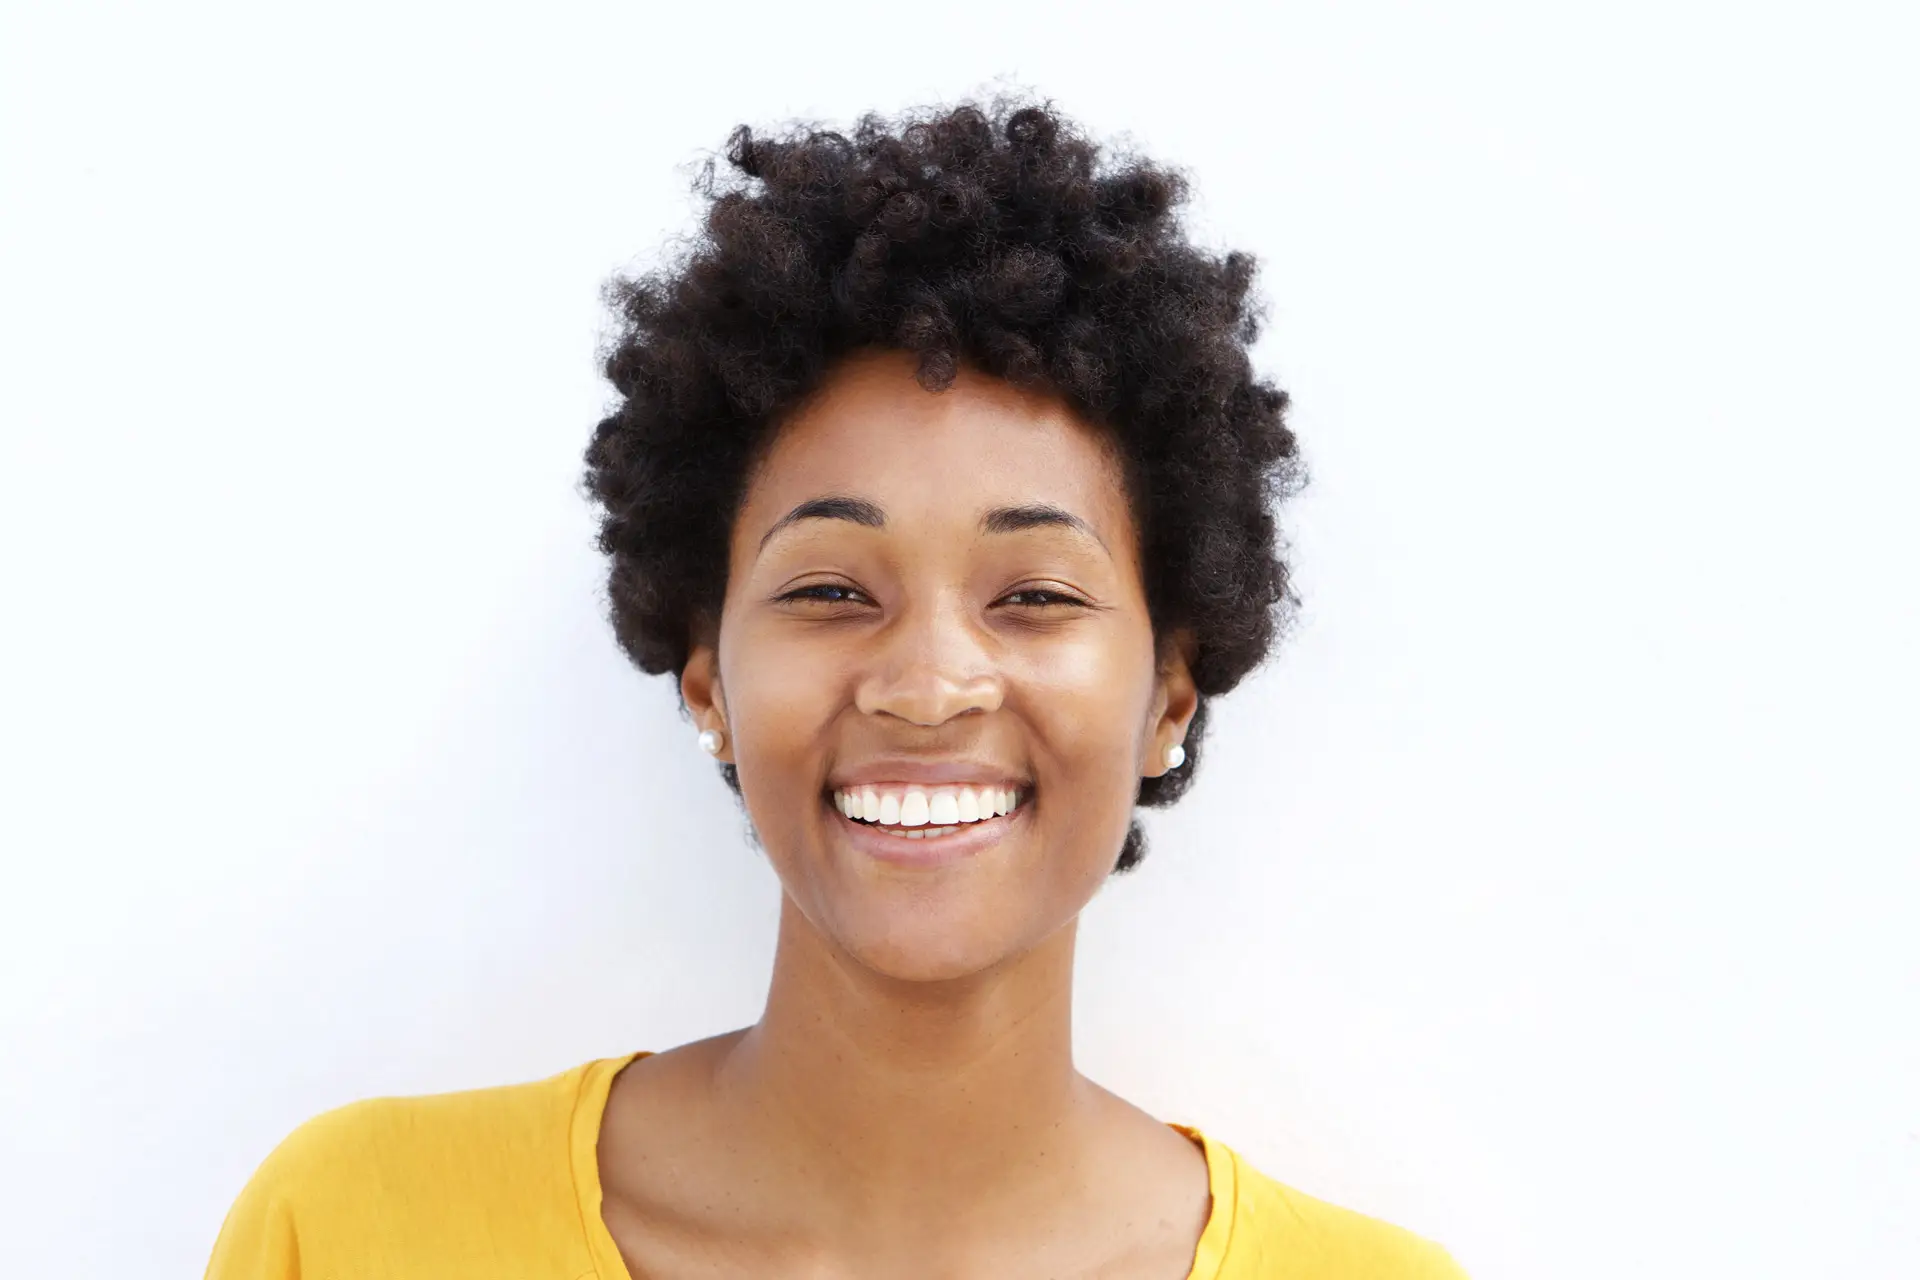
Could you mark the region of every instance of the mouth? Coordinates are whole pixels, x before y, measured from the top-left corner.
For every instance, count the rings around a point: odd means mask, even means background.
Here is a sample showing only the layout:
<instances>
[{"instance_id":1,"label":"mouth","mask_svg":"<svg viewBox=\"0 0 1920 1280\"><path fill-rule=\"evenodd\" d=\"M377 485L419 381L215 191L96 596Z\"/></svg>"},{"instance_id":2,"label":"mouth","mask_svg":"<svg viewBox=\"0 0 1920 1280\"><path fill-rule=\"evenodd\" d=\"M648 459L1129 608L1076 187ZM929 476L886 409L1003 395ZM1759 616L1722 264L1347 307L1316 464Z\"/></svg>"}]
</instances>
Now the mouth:
<instances>
[{"instance_id":1,"label":"mouth","mask_svg":"<svg viewBox=\"0 0 1920 1280\"><path fill-rule=\"evenodd\" d=\"M1012 786L935 786L874 784L841 788L830 793L829 800L847 820L904 839L939 839L1014 813L1029 799L1031 793Z\"/></svg>"}]
</instances>

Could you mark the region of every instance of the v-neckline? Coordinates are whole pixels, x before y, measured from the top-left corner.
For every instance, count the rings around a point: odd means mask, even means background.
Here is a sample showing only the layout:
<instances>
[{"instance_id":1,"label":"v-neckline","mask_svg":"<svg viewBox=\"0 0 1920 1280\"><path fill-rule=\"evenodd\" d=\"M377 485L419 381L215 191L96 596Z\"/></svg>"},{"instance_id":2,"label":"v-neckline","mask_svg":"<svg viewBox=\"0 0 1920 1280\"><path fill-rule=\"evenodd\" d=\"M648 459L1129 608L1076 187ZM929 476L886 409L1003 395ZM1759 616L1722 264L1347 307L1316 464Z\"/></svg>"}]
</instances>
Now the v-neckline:
<instances>
[{"instance_id":1,"label":"v-neckline","mask_svg":"<svg viewBox=\"0 0 1920 1280\"><path fill-rule=\"evenodd\" d=\"M613 1080L627 1066L652 1052L638 1051L623 1056L596 1060L587 1064L573 1111L569 1137L571 1169L586 1245L598 1280L633 1280L602 1213L604 1194L599 1172L598 1143ZM1200 1146L1206 1159L1211 1200L1209 1215L1198 1240L1193 1264L1185 1280L1219 1280L1231 1237L1238 1194L1236 1161L1231 1151L1194 1128L1178 1124L1169 1125Z\"/></svg>"}]
</instances>

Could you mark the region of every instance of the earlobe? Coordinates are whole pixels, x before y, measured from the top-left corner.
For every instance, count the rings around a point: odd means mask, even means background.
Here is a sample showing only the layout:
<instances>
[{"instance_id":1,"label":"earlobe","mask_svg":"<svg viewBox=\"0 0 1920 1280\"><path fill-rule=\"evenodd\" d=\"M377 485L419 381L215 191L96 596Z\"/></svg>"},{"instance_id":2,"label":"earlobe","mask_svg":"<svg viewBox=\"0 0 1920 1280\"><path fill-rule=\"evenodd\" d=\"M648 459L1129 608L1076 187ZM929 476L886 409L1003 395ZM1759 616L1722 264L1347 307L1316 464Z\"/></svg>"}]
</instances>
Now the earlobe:
<instances>
[{"instance_id":1,"label":"earlobe","mask_svg":"<svg viewBox=\"0 0 1920 1280\"><path fill-rule=\"evenodd\" d=\"M722 762L731 762L724 695L717 669L717 655L710 646L696 645L691 649L679 681L682 701L699 731L702 749Z\"/></svg>"},{"instance_id":2,"label":"earlobe","mask_svg":"<svg viewBox=\"0 0 1920 1280\"><path fill-rule=\"evenodd\" d=\"M1158 777L1184 765L1187 753L1183 744L1198 705L1198 691L1191 672L1192 639L1188 633L1181 632L1168 639L1156 678L1155 717L1149 728L1148 767L1143 776Z\"/></svg>"}]
</instances>

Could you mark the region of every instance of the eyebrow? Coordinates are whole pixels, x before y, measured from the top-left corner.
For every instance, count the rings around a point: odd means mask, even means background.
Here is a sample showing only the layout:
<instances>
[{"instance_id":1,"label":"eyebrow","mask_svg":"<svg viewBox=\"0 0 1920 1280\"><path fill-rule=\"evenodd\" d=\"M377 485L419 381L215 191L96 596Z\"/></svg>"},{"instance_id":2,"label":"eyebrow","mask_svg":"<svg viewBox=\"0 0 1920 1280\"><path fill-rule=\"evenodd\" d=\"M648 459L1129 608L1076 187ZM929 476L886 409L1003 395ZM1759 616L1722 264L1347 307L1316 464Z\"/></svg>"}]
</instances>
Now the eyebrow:
<instances>
[{"instance_id":1,"label":"eyebrow","mask_svg":"<svg viewBox=\"0 0 1920 1280\"><path fill-rule=\"evenodd\" d=\"M827 496L808 500L797 505L772 525L763 536L758 546L761 550L779 532L788 526L801 521L815 519L831 519L842 520L873 528L883 528L886 522L884 512L877 504L861 499L843 496Z\"/></svg>"},{"instance_id":2,"label":"eyebrow","mask_svg":"<svg viewBox=\"0 0 1920 1280\"><path fill-rule=\"evenodd\" d=\"M1064 527L1089 537L1111 556L1111 549L1087 521L1063 508L1051 504L1037 503L991 509L981 518L980 529L985 534L1009 533L1044 527ZM817 519L840 520L871 528L883 528L887 524L884 510L873 502L848 496L825 496L804 501L793 508L772 525L758 543L761 551L780 530L798 522Z\"/></svg>"},{"instance_id":3,"label":"eyebrow","mask_svg":"<svg viewBox=\"0 0 1920 1280\"><path fill-rule=\"evenodd\" d=\"M1068 528L1089 537L1111 555L1111 551L1093 527L1080 517L1062 508L1049 504L1028 504L1019 506L995 508L986 513L981 522L982 532L990 534L1016 532L1034 528L1054 526Z\"/></svg>"}]
</instances>

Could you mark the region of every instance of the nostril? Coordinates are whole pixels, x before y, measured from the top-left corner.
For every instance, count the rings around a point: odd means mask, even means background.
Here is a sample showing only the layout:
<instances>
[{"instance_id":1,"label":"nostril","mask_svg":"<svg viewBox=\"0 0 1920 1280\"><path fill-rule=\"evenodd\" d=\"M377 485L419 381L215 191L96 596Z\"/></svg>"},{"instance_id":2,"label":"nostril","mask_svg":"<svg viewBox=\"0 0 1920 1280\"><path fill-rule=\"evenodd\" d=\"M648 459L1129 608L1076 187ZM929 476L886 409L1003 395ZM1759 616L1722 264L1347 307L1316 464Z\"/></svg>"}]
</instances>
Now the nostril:
<instances>
[{"instance_id":1,"label":"nostril","mask_svg":"<svg viewBox=\"0 0 1920 1280\"><path fill-rule=\"evenodd\" d=\"M864 714L891 716L920 727L936 727L970 711L996 711L1003 702L1003 683L997 674L988 671L959 676L954 669L928 663L863 680L856 690L855 707Z\"/></svg>"}]
</instances>

